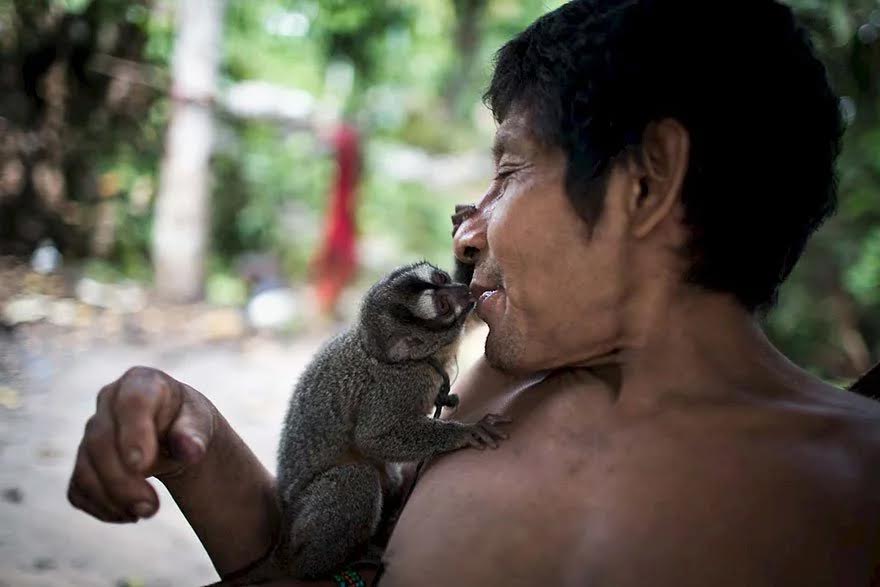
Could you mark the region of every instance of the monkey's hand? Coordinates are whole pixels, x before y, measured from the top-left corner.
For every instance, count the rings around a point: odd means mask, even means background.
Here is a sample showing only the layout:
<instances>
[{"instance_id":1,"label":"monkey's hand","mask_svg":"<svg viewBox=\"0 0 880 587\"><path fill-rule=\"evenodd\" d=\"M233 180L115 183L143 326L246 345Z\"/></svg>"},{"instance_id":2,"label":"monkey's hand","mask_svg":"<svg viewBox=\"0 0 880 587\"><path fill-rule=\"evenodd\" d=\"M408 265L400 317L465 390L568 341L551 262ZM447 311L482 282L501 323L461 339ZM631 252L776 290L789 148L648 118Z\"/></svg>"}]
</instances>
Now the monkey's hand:
<instances>
[{"instance_id":1,"label":"monkey's hand","mask_svg":"<svg viewBox=\"0 0 880 587\"><path fill-rule=\"evenodd\" d=\"M489 414L476 423L467 424L456 421L436 419L424 416L396 420L391 427L383 426L388 420L371 420L368 416L359 421L355 434L359 450L364 454L381 461L404 462L415 462L442 453L470 447L481 449L486 447L497 448L500 440L506 439L508 435L498 427L511 421L498 415Z\"/></svg>"},{"instance_id":2,"label":"monkey's hand","mask_svg":"<svg viewBox=\"0 0 880 587\"><path fill-rule=\"evenodd\" d=\"M466 436L467 445L482 451L487 445L493 449L499 447L499 440L503 440L509 437L507 433L501 430L498 425L510 423L510 419L494 414L487 414L478 423L465 425L467 433Z\"/></svg>"}]
</instances>

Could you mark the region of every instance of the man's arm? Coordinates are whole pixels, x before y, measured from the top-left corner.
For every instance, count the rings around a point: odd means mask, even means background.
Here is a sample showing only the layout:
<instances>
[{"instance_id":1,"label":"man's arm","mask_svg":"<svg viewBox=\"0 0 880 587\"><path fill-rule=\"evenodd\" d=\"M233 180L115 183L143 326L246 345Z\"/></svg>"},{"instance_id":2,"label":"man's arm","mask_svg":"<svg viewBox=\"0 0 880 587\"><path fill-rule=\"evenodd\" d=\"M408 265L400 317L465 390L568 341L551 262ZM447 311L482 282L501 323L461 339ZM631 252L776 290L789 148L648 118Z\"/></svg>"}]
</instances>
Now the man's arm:
<instances>
[{"instance_id":1,"label":"man's arm","mask_svg":"<svg viewBox=\"0 0 880 587\"><path fill-rule=\"evenodd\" d=\"M221 577L264 557L273 545L278 530L280 514L275 494L275 480L248 447L218 412L213 442L203 461L174 475L160 478L171 494L201 542Z\"/></svg>"}]
</instances>

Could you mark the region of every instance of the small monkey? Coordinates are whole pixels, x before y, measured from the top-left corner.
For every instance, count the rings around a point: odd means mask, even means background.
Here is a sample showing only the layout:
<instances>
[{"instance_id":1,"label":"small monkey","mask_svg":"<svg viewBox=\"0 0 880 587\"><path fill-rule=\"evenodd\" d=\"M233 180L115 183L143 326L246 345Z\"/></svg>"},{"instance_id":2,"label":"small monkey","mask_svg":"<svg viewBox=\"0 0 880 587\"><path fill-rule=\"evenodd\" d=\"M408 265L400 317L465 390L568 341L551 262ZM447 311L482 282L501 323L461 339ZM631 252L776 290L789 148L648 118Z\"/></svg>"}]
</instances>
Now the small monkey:
<instances>
[{"instance_id":1,"label":"small monkey","mask_svg":"<svg viewBox=\"0 0 880 587\"><path fill-rule=\"evenodd\" d=\"M506 435L497 426L508 421L491 413L474 425L430 418L428 414L435 405L456 405L455 395L437 397L446 379L445 370L453 359L463 326L475 304L466 284L454 283L448 274L425 261L397 269L372 287L366 294L357 323L328 342L305 371L292 394L278 452L278 495L282 512L281 533L270 563L274 573L304 579L325 578L363 555L379 523L382 511L386 464L419 461L437 454L466 447L495 447Z\"/></svg>"}]
</instances>

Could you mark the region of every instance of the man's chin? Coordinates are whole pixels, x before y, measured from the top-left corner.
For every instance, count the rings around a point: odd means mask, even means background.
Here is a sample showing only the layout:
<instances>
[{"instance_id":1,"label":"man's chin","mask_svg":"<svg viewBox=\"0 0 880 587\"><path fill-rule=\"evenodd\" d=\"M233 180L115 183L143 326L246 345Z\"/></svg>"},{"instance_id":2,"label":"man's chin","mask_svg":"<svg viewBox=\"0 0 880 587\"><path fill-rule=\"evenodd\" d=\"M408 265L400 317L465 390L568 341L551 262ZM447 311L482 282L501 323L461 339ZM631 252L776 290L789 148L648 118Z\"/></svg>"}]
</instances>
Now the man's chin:
<instances>
[{"instance_id":1,"label":"man's chin","mask_svg":"<svg viewBox=\"0 0 880 587\"><path fill-rule=\"evenodd\" d=\"M486 339L485 346L485 357L488 363L493 367L504 372L515 373L522 373L528 371L522 357L522 345L517 343L514 337L494 335L490 328L490 332Z\"/></svg>"}]
</instances>

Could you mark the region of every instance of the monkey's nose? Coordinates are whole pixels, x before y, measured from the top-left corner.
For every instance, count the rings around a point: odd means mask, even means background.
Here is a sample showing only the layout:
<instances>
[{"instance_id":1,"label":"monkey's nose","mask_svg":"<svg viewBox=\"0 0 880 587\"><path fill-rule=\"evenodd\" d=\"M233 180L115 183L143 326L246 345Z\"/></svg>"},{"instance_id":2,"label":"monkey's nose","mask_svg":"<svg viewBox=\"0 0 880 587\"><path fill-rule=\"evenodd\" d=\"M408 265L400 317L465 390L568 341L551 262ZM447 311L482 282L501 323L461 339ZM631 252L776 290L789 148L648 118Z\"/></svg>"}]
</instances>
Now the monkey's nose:
<instances>
[{"instance_id":1,"label":"monkey's nose","mask_svg":"<svg viewBox=\"0 0 880 587\"><path fill-rule=\"evenodd\" d=\"M472 295L468 285L455 285L447 288L447 291L456 305L461 306L466 306L474 302L475 300Z\"/></svg>"}]
</instances>

